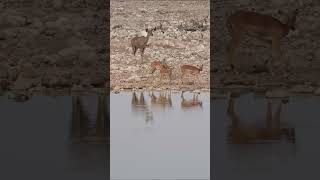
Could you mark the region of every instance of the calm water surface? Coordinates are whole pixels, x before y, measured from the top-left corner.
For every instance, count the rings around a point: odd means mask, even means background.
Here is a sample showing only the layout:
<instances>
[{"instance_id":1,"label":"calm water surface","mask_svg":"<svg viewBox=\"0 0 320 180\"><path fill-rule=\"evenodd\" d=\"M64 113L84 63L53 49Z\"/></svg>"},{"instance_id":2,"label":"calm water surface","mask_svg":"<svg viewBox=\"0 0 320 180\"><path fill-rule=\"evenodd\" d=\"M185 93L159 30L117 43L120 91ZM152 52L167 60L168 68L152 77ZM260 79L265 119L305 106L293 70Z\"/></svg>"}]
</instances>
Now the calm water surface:
<instances>
[{"instance_id":1,"label":"calm water surface","mask_svg":"<svg viewBox=\"0 0 320 180\"><path fill-rule=\"evenodd\" d=\"M318 163L320 159L319 153L320 151L320 146L317 140L320 135L320 120L319 122L320 113L319 109L320 105L320 97L290 97L288 103L281 103L281 100L270 100L250 94L246 94L234 99L234 109L233 113L227 113L231 101L224 99L214 100L211 107L213 111L213 130L213 144L214 150L212 151L214 160L212 163L214 169L214 173L213 177L217 179L235 179L237 178L249 180L279 179L303 179L307 177L318 177L319 172ZM274 132L276 132L275 128L279 123L280 128L287 129L294 129L295 134L291 136L291 141L288 141L286 135L282 135L278 140L274 140L274 142L254 143L250 144L231 142L230 127L238 122L239 128L248 133L252 127L255 127L255 133L267 130L262 128L268 126L267 115L269 102L269 110L273 115L271 119L275 118L274 125ZM240 135L236 136L234 132L234 138L239 140ZM260 139L267 139L266 133L264 137L261 135ZM245 139L245 134L240 137ZM278 121L276 117L279 117Z\"/></svg>"},{"instance_id":2,"label":"calm water surface","mask_svg":"<svg viewBox=\"0 0 320 180\"><path fill-rule=\"evenodd\" d=\"M108 178L107 171L107 151L106 142L96 137L91 131L90 141L84 141L90 123L90 131L94 130L96 125L98 99L97 95L90 96L78 97L79 101L78 105L73 103L72 97L68 96L53 97L43 96L35 96L24 102L17 102L10 100L5 96L0 97L0 109L1 119L0 123L1 145L0 151L1 167L5 167L0 174L1 179L69 179L86 180L90 179L99 180L104 180ZM81 112L74 109L79 109L79 105L84 112L79 113L81 116L74 117L73 111ZM81 134L76 127L81 121ZM107 110L106 106L99 106L103 107ZM92 142L98 140L97 142Z\"/></svg>"},{"instance_id":3,"label":"calm water surface","mask_svg":"<svg viewBox=\"0 0 320 180\"><path fill-rule=\"evenodd\" d=\"M110 139L111 147L110 151L111 179L208 179L210 175L210 102L209 93L205 93L198 95L198 100L192 101L194 95L186 91L184 94L184 100L182 102L181 93L172 93L170 98L169 93L160 95L160 92L136 92L135 94L131 92L115 94L110 95L111 111L111 135Z\"/></svg>"}]
</instances>

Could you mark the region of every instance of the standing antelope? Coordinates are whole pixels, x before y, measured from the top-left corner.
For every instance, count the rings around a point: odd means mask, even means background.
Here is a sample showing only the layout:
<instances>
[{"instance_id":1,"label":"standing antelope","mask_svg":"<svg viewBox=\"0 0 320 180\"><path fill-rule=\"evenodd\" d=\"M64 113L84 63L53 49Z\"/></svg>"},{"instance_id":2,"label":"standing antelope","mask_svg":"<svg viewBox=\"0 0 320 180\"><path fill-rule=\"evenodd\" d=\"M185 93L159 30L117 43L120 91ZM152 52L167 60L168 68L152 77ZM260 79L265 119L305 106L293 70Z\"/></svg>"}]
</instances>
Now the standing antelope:
<instances>
[{"instance_id":1,"label":"standing antelope","mask_svg":"<svg viewBox=\"0 0 320 180\"><path fill-rule=\"evenodd\" d=\"M196 76L199 76L201 71L203 70L203 65L202 65L199 67L194 66L190 65L183 65L179 68L181 68L181 83L183 83L183 79L185 75L189 74L194 76L194 82L193 82L195 85L195 80Z\"/></svg>"},{"instance_id":2,"label":"standing antelope","mask_svg":"<svg viewBox=\"0 0 320 180\"><path fill-rule=\"evenodd\" d=\"M173 68L169 67L163 60L163 62L157 61L153 61L151 64L151 71L150 71L152 75L156 70L159 70L160 72L160 81L162 81L163 76L168 75L170 84L171 82L172 76L172 72Z\"/></svg>"},{"instance_id":3,"label":"standing antelope","mask_svg":"<svg viewBox=\"0 0 320 180\"><path fill-rule=\"evenodd\" d=\"M155 29L157 28L153 28L151 29L146 29L147 36L143 36L139 37L137 36L131 39L131 46L133 51L133 55L135 55L137 50L140 49L141 55L141 60L143 63L143 58L144 52L148 42L150 36L153 36L153 31L157 30Z\"/></svg>"},{"instance_id":4,"label":"standing antelope","mask_svg":"<svg viewBox=\"0 0 320 180\"><path fill-rule=\"evenodd\" d=\"M186 100L183 95L184 93L184 91L182 91L181 96L182 99L181 104L181 108L183 109L187 109L199 106L201 109L202 107L202 101L198 100L198 94L195 94L194 92L193 97L191 100Z\"/></svg>"},{"instance_id":5,"label":"standing antelope","mask_svg":"<svg viewBox=\"0 0 320 180\"><path fill-rule=\"evenodd\" d=\"M272 60L269 60L268 65L269 70L272 76L274 73L272 66L275 59L279 60L281 55L280 48L280 40L289 33L290 30L295 30L296 17L298 13L298 9L296 9L288 18L286 23L283 23L279 20L269 15L262 14L254 12L246 11L239 11L235 13L228 17L226 24L232 39L228 46L229 62L231 69L234 70L234 63L233 61L236 48L239 46L241 40L242 40L245 33L253 35L257 38L266 42L271 43L272 47Z\"/></svg>"}]
</instances>

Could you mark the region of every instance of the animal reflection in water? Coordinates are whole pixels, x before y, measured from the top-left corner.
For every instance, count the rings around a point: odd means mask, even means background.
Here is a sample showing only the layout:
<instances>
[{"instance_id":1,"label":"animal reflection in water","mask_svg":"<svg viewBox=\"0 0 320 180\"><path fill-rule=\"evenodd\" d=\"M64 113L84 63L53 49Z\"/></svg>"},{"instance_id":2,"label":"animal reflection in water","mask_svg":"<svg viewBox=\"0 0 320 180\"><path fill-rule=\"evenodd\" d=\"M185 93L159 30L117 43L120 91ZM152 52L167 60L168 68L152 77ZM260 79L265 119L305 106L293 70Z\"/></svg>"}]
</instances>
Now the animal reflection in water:
<instances>
[{"instance_id":1,"label":"animal reflection in water","mask_svg":"<svg viewBox=\"0 0 320 180\"><path fill-rule=\"evenodd\" d=\"M145 121L147 126L152 126L153 122L153 117L152 113L149 109L147 104L145 100L143 92L140 92L140 97L138 98L135 91L134 93L133 91L132 96L131 104L133 112L137 114L143 113L145 116Z\"/></svg>"},{"instance_id":2,"label":"animal reflection in water","mask_svg":"<svg viewBox=\"0 0 320 180\"><path fill-rule=\"evenodd\" d=\"M152 91L149 95L151 99L151 104L153 107L157 107L166 108L166 107L171 108L172 106L171 91L167 92L159 92L159 96L157 97Z\"/></svg>"},{"instance_id":3,"label":"animal reflection in water","mask_svg":"<svg viewBox=\"0 0 320 180\"><path fill-rule=\"evenodd\" d=\"M81 98L78 96L72 96L72 116L71 135L72 143L83 143L106 144L106 135L108 127L106 127L108 118L107 113L107 99L106 95L99 95L97 105L97 115L95 120L90 119L88 114L85 110Z\"/></svg>"},{"instance_id":4,"label":"animal reflection in water","mask_svg":"<svg viewBox=\"0 0 320 180\"><path fill-rule=\"evenodd\" d=\"M182 99L181 104L181 108L185 110L189 110L189 109L198 107L202 108L202 101L198 99L198 93L193 93L193 98L189 100L186 100L184 97L184 91L182 91L181 96Z\"/></svg>"},{"instance_id":5,"label":"animal reflection in water","mask_svg":"<svg viewBox=\"0 0 320 180\"><path fill-rule=\"evenodd\" d=\"M288 142L295 143L295 128L280 128L280 116L281 112L282 104L287 103L285 100L281 101L274 115L273 116L272 109L273 104L271 100L268 100L266 114L266 128L261 128L251 127L245 128L239 127L240 123L240 119L236 112L234 107L235 99L231 93L229 96L227 113L232 123L231 127L229 129L228 138L228 142L232 144L247 144L251 143L274 142L280 142L281 138L283 135L287 138Z\"/></svg>"}]
</instances>

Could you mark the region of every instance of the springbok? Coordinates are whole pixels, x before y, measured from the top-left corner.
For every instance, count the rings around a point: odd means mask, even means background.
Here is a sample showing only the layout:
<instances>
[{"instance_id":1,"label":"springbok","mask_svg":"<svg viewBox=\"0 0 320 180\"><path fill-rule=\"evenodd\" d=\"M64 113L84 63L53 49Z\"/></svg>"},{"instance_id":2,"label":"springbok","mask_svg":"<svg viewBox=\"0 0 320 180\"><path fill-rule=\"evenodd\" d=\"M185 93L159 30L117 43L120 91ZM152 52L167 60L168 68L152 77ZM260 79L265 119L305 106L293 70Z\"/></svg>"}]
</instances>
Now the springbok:
<instances>
[{"instance_id":1,"label":"springbok","mask_svg":"<svg viewBox=\"0 0 320 180\"><path fill-rule=\"evenodd\" d=\"M146 36L139 36L141 37L136 36L131 39L131 45L133 52L134 57L135 55L137 50L140 49L141 55L141 60L143 63L143 58L144 52L148 42L150 36L153 36L153 31L154 31L158 28L154 27L156 28L147 29L145 30L147 34Z\"/></svg>"},{"instance_id":2,"label":"springbok","mask_svg":"<svg viewBox=\"0 0 320 180\"><path fill-rule=\"evenodd\" d=\"M193 76L194 76L194 80L193 82L195 85L195 81L196 77L200 75L200 73L203 69L203 65L202 65L199 67L194 66L190 65L183 65L180 67L181 71L181 84L183 83L183 79L185 75L189 74Z\"/></svg>"},{"instance_id":3,"label":"springbok","mask_svg":"<svg viewBox=\"0 0 320 180\"><path fill-rule=\"evenodd\" d=\"M275 60L280 60L281 53L280 48L280 43L281 39L287 35L291 30L295 30L296 17L298 13L298 9L295 9L292 13L288 18L286 23L283 23L279 20L269 15L253 12L241 10L236 12L227 18L226 25L232 38L227 48L230 68L235 72L236 72L233 60L234 58L236 48L238 48L240 42L243 38L244 34L253 35L258 39L271 44L272 46L272 58L268 61L268 65L269 71L273 77L274 73L272 65Z\"/></svg>"},{"instance_id":4,"label":"springbok","mask_svg":"<svg viewBox=\"0 0 320 180\"><path fill-rule=\"evenodd\" d=\"M229 130L228 139L230 143L235 144L241 144L258 143L258 141L266 141L279 142L281 138L281 135L286 135L289 141L293 143L295 142L295 128L280 128L280 116L282 107L281 104L286 102L283 101L280 103L274 115L273 116L272 109L272 102L268 100L266 115L266 128L246 127L240 127L240 117L236 114L234 106L235 100L230 94L229 96L227 114L231 120L232 124Z\"/></svg>"},{"instance_id":5,"label":"springbok","mask_svg":"<svg viewBox=\"0 0 320 180\"><path fill-rule=\"evenodd\" d=\"M151 68L150 73L152 74L157 70L161 71L160 72L160 81L162 81L163 77L163 76L167 75L169 79L169 83L171 83L172 77L172 72L173 68L167 65L165 61L162 62L158 61L153 61L150 66L151 66Z\"/></svg>"}]
</instances>

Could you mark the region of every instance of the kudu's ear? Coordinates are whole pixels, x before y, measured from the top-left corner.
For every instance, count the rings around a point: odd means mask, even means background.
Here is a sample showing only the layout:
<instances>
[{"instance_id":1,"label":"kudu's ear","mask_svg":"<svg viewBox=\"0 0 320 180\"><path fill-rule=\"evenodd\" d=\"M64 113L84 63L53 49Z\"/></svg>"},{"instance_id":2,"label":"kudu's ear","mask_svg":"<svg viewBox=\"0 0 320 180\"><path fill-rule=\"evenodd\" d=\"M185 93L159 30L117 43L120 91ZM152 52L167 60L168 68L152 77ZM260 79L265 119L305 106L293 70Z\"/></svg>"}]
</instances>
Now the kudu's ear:
<instances>
[{"instance_id":1,"label":"kudu's ear","mask_svg":"<svg viewBox=\"0 0 320 180\"><path fill-rule=\"evenodd\" d=\"M278 14L283 15L284 15L284 12L282 10L278 10Z\"/></svg>"}]
</instances>

